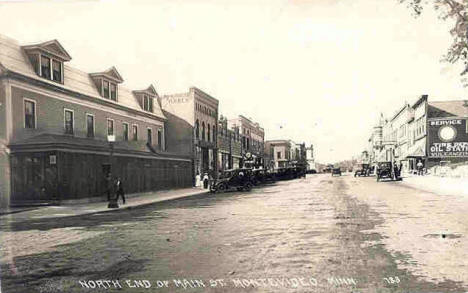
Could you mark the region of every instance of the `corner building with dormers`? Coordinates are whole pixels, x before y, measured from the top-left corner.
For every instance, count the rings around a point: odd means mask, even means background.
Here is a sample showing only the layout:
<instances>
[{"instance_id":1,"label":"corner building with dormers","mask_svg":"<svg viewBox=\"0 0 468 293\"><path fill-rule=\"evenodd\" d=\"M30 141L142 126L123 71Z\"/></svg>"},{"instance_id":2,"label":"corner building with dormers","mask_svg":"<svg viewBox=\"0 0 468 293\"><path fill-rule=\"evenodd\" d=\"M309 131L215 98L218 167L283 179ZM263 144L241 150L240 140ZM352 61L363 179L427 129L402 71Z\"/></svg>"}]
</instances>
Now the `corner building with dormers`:
<instances>
[{"instance_id":1,"label":"corner building with dormers","mask_svg":"<svg viewBox=\"0 0 468 293\"><path fill-rule=\"evenodd\" d=\"M105 197L106 186L105 179L108 173L121 178L124 183L126 193L145 192L191 185L191 158L172 152L165 147L165 125L167 120L158 102L159 95L151 84L145 89L129 90L123 86L124 79L115 67L99 72L87 73L68 66L71 57L57 40L22 47L14 40L0 35L0 170L0 202L2 207L34 202L61 202L71 200L86 201L90 198Z\"/></svg>"}]
</instances>

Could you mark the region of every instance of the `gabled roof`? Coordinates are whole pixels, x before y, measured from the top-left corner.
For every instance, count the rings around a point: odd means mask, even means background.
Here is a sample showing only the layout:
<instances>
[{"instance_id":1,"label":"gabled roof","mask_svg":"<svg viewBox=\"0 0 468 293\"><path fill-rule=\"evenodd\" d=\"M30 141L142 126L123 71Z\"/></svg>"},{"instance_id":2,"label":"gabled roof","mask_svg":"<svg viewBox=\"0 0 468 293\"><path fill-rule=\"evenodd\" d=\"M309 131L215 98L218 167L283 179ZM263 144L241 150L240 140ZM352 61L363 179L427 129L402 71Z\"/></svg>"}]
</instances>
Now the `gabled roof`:
<instances>
[{"instance_id":1,"label":"gabled roof","mask_svg":"<svg viewBox=\"0 0 468 293\"><path fill-rule=\"evenodd\" d=\"M53 40L37 44L22 46L22 47L27 53L36 51L36 50L45 52L56 57L57 57L63 61L70 61L72 58L59 42L55 39Z\"/></svg>"},{"instance_id":2,"label":"gabled roof","mask_svg":"<svg viewBox=\"0 0 468 293\"><path fill-rule=\"evenodd\" d=\"M432 102L432 101L428 102L428 118L451 117L468 117L468 100L454 100L452 101L436 101Z\"/></svg>"},{"instance_id":3,"label":"gabled roof","mask_svg":"<svg viewBox=\"0 0 468 293\"><path fill-rule=\"evenodd\" d=\"M39 77L35 71L26 53L16 40L10 38L0 34L0 75L3 71L7 72L10 71L32 79L38 80L43 83L48 84L78 93L91 97L102 100L101 95L91 77L88 73L64 64L64 83L61 84ZM105 101L109 103L115 103L134 110L142 111L141 107L132 92L123 86L119 86L118 93L118 103L110 100ZM159 105L155 105L153 115L162 119L166 119L161 110Z\"/></svg>"},{"instance_id":4,"label":"gabled roof","mask_svg":"<svg viewBox=\"0 0 468 293\"><path fill-rule=\"evenodd\" d=\"M158 96L158 94L155 88L151 83L150 86L146 89L141 90L137 90L133 91L133 93L138 94L142 94L146 93L154 96Z\"/></svg>"},{"instance_id":5,"label":"gabled roof","mask_svg":"<svg viewBox=\"0 0 468 293\"><path fill-rule=\"evenodd\" d=\"M118 83L122 83L124 81L123 79L117 70L113 65L112 67L103 72L93 73L90 74L91 77L101 77L101 76L109 79Z\"/></svg>"}]
</instances>

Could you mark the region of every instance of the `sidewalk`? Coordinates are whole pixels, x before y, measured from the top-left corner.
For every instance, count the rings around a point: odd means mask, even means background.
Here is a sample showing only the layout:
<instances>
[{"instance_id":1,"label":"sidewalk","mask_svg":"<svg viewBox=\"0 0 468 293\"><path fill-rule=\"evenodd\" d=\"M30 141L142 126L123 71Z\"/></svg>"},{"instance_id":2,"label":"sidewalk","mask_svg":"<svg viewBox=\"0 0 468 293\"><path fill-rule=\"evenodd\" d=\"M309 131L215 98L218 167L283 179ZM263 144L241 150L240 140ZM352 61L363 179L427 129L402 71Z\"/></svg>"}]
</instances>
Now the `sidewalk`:
<instances>
[{"instance_id":1,"label":"sidewalk","mask_svg":"<svg viewBox=\"0 0 468 293\"><path fill-rule=\"evenodd\" d=\"M119 203L119 209L111 209L107 207L108 203L107 201L82 204L69 205L19 208L13 208L5 210L0 210L0 219L9 216L29 218L43 218L60 217L73 216L96 213L109 212L119 210L128 209L160 202L167 201L192 196L204 194L208 192L206 189L196 187L192 188L188 188L165 191L150 192L141 194L126 196L126 203L124 206L120 198Z\"/></svg>"},{"instance_id":2,"label":"sidewalk","mask_svg":"<svg viewBox=\"0 0 468 293\"><path fill-rule=\"evenodd\" d=\"M414 175L408 175L403 178L402 184L421 190L438 194L443 195L458 195L468 197L468 179L464 178L458 178L442 177L431 175L420 176Z\"/></svg>"}]
</instances>

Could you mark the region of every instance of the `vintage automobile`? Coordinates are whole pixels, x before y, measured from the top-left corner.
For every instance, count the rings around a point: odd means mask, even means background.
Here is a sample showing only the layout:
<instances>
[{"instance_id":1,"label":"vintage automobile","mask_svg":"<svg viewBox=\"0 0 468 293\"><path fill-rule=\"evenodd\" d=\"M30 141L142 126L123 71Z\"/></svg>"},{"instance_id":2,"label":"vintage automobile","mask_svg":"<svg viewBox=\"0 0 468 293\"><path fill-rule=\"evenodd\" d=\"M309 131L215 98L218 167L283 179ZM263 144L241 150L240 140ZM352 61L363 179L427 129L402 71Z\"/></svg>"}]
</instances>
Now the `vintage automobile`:
<instances>
[{"instance_id":1,"label":"vintage automobile","mask_svg":"<svg viewBox=\"0 0 468 293\"><path fill-rule=\"evenodd\" d=\"M370 176L370 168L369 164L361 164L359 169L355 171L354 176L354 177L361 176Z\"/></svg>"},{"instance_id":2,"label":"vintage automobile","mask_svg":"<svg viewBox=\"0 0 468 293\"><path fill-rule=\"evenodd\" d=\"M339 168L333 168L331 172L331 175L333 176L337 175L335 176L341 176L341 169Z\"/></svg>"},{"instance_id":3,"label":"vintage automobile","mask_svg":"<svg viewBox=\"0 0 468 293\"><path fill-rule=\"evenodd\" d=\"M251 169L232 169L226 170L221 172L218 178L213 180L210 185L210 190L213 194L218 191L226 191L235 188L240 191L250 191L253 185L253 175Z\"/></svg>"},{"instance_id":4,"label":"vintage automobile","mask_svg":"<svg viewBox=\"0 0 468 293\"><path fill-rule=\"evenodd\" d=\"M397 166L395 166L392 162L388 161L389 162L379 162L377 165L377 170L376 174L377 182L381 181L383 179L388 179L392 181L397 180L402 180L401 176L400 175L400 171Z\"/></svg>"},{"instance_id":5,"label":"vintage automobile","mask_svg":"<svg viewBox=\"0 0 468 293\"><path fill-rule=\"evenodd\" d=\"M256 185L262 184L270 182L275 182L276 180L274 174L273 174L269 172L265 169L255 169L253 170L252 171L252 176L253 174L252 182L255 186Z\"/></svg>"}]
</instances>

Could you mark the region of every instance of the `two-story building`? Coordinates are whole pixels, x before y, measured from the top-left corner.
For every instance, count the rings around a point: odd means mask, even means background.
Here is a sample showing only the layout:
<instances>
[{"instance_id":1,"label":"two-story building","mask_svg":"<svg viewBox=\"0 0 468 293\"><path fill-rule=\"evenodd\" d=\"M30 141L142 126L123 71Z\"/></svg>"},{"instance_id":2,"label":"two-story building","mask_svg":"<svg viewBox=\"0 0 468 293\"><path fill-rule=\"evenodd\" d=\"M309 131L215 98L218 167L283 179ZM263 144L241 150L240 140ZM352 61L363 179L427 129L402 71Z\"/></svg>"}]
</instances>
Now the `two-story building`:
<instances>
[{"instance_id":1,"label":"two-story building","mask_svg":"<svg viewBox=\"0 0 468 293\"><path fill-rule=\"evenodd\" d=\"M218 170L223 170L235 168L239 168L242 157L242 151L241 138L239 128L230 129L228 126L227 120L225 117L221 116L218 123Z\"/></svg>"},{"instance_id":2,"label":"two-story building","mask_svg":"<svg viewBox=\"0 0 468 293\"><path fill-rule=\"evenodd\" d=\"M166 119L157 101L158 95L153 85L143 89L129 90L123 86L124 79L115 67L96 73L89 73L67 66L72 57L57 40L24 46L9 38L0 35L0 164L2 171L0 177L0 195L2 206L26 202L76 200L84 198L102 196L106 190L105 179L108 175L121 177L128 193L156 190L191 185L190 158L168 153L165 149L165 127Z\"/></svg>"},{"instance_id":3,"label":"two-story building","mask_svg":"<svg viewBox=\"0 0 468 293\"><path fill-rule=\"evenodd\" d=\"M217 168L217 139L218 109L219 101L196 87L191 87L187 93L165 95L160 98L161 106L168 119L167 147L175 150L179 153L190 156L193 161L192 172L193 176L207 172L215 176Z\"/></svg>"},{"instance_id":4,"label":"two-story building","mask_svg":"<svg viewBox=\"0 0 468 293\"><path fill-rule=\"evenodd\" d=\"M265 143L265 152L271 157L267 160L270 162L268 168L272 169L273 168L278 168L289 167L291 164L291 140L280 139L278 140L267 140Z\"/></svg>"}]
</instances>

